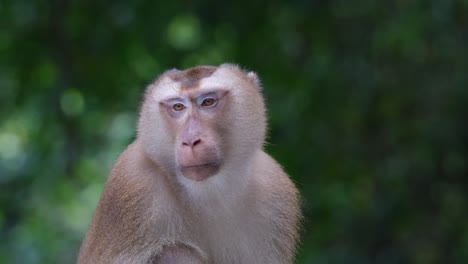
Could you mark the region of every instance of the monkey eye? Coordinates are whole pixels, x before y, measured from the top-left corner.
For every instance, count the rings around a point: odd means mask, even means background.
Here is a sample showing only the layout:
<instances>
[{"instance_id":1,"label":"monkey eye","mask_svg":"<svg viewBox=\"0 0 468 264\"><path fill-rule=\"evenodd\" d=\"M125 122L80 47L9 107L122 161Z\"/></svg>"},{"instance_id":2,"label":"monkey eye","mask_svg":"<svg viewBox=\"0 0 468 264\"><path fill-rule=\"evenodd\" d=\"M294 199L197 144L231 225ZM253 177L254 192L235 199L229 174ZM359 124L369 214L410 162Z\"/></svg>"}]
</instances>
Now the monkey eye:
<instances>
[{"instance_id":1,"label":"monkey eye","mask_svg":"<svg viewBox=\"0 0 468 264\"><path fill-rule=\"evenodd\" d=\"M185 109L186 107L181 103L175 103L172 107L173 110L176 111L181 111Z\"/></svg>"},{"instance_id":2,"label":"monkey eye","mask_svg":"<svg viewBox=\"0 0 468 264\"><path fill-rule=\"evenodd\" d=\"M216 103L216 99L212 98L207 98L203 100L201 104L203 106L207 106L205 107L212 106Z\"/></svg>"}]
</instances>

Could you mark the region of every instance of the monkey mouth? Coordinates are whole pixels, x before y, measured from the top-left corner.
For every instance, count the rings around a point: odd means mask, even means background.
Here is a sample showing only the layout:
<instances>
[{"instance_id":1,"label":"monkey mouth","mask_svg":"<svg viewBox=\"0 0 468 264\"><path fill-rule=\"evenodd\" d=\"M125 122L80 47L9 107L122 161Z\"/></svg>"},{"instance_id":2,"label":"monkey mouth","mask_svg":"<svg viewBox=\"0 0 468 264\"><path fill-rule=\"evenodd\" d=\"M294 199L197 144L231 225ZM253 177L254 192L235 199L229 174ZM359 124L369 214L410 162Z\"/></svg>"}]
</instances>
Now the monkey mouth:
<instances>
[{"instance_id":1,"label":"monkey mouth","mask_svg":"<svg viewBox=\"0 0 468 264\"><path fill-rule=\"evenodd\" d=\"M183 166L180 167L182 174L187 178L196 181L202 181L216 174L219 170L220 165L216 162L209 162L211 163L206 163L193 165Z\"/></svg>"}]
</instances>

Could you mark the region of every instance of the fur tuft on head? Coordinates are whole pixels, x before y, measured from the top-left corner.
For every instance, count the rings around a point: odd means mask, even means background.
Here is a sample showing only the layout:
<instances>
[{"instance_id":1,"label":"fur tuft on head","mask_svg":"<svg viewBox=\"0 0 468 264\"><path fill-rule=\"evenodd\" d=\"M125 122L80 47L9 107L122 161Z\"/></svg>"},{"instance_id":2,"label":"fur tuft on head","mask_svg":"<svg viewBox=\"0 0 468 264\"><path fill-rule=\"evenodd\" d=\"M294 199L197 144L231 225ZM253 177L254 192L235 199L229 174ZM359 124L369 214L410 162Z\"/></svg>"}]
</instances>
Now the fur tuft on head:
<instances>
[{"instance_id":1,"label":"fur tuft on head","mask_svg":"<svg viewBox=\"0 0 468 264\"><path fill-rule=\"evenodd\" d=\"M256 86L259 91L262 91L262 88L260 80L255 72L252 71L247 73L247 78Z\"/></svg>"}]
</instances>

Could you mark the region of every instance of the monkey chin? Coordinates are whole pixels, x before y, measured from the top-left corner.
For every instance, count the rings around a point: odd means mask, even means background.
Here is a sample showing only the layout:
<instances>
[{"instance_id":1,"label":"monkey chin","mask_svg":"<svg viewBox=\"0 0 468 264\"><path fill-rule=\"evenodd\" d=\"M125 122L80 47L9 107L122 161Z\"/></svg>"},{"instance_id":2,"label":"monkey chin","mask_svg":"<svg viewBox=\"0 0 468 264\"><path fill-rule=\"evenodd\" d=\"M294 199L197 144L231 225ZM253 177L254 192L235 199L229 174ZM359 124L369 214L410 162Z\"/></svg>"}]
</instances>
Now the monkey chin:
<instances>
[{"instance_id":1,"label":"monkey chin","mask_svg":"<svg viewBox=\"0 0 468 264\"><path fill-rule=\"evenodd\" d=\"M219 171L219 167L220 167L218 163L209 163L205 164L196 165L188 166L181 166L180 170L183 176L191 180L198 181L202 181L214 175Z\"/></svg>"}]
</instances>

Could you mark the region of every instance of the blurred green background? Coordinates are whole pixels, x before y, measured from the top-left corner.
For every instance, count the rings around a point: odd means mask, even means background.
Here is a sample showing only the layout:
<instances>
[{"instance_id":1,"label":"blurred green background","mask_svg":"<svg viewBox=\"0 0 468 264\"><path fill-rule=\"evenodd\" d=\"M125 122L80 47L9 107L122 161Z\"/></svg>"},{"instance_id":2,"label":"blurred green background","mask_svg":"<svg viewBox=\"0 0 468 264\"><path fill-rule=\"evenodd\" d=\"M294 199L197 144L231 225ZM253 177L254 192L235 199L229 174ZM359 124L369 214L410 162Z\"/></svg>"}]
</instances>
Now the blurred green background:
<instances>
[{"instance_id":1,"label":"blurred green background","mask_svg":"<svg viewBox=\"0 0 468 264\"><path fill-rule=\"evenodd\" d=\"M237 1L233 3L218 1L52 1L2 0L0 4L0 263L73 263L110 169L117 156L134 138L137 114L144 87L165 69L234 62L258 73L262 80L269 110L270 128L267 149L285 168L303 193L305 220L298 263L468 263L468 0L412 1L333 0L329 1Z\"/></svg>"}]
</instances>

